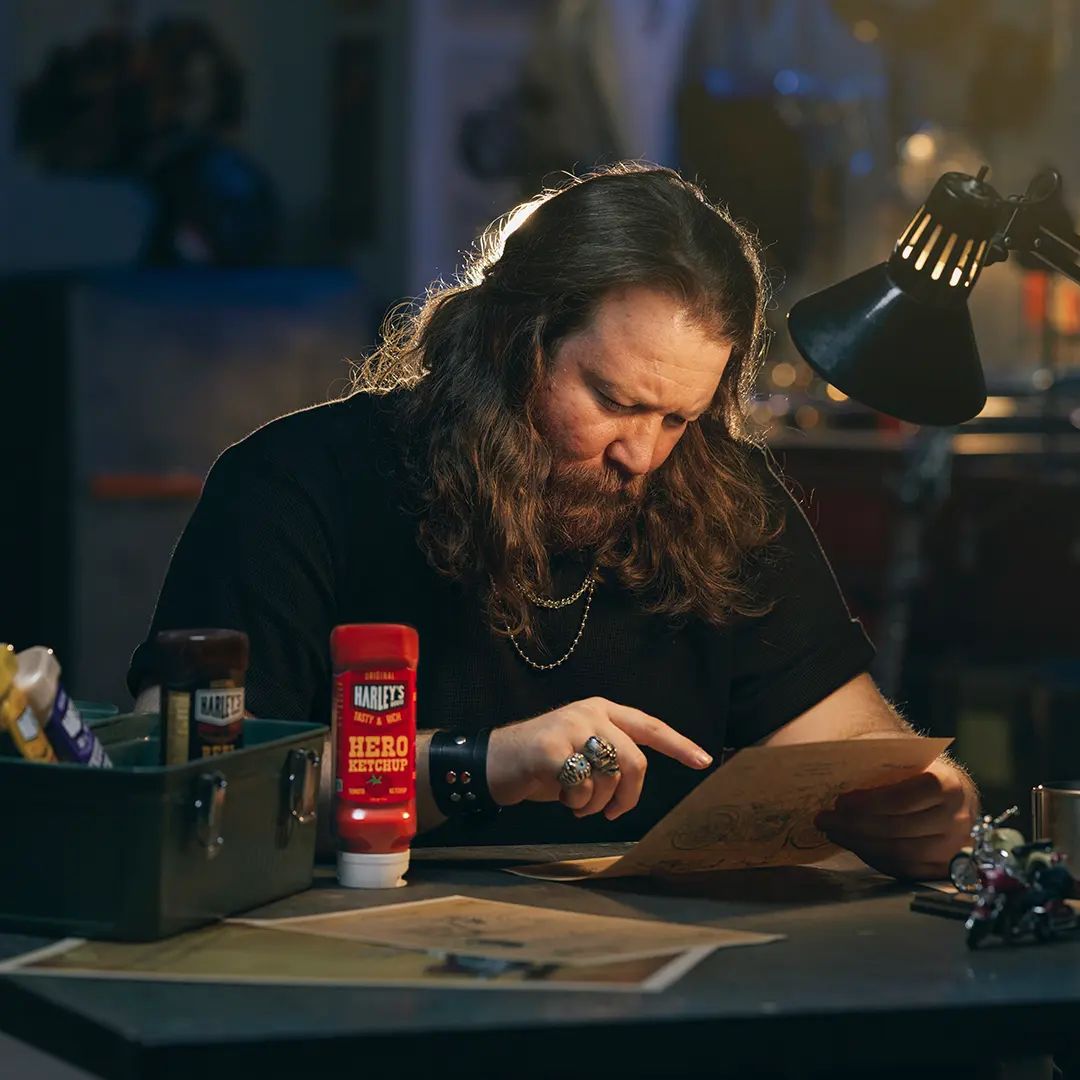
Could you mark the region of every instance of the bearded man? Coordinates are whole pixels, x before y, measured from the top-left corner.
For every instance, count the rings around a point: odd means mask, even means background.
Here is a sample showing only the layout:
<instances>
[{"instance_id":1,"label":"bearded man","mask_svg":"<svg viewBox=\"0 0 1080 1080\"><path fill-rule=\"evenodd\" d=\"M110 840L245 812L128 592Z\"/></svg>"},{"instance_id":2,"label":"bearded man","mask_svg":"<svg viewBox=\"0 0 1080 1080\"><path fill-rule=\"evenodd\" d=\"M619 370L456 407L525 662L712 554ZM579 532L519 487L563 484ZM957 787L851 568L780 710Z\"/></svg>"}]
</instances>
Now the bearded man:
<instances>
[{"instance_id":1,"label":"bearded man","mask_svg":"<svg viewBox=\"0 0 1080 1080\"><path fill-rule=\"evenodd\" d=\"M421 843L598 841L637 839L696 785L723 748L912 733L866 674L873 648L848 611L815 537L749 428L745 409L764 347L767 285L754 237L693 185L667 169L620 164L546 191L488 229L458 284L434 287L420 306L390 322L378 349L360 366L351 396L275 420L221 455L172 560L150 631L206 625L243 629L252 639L246 698L254 715L325 722L330 710L329 634L338 623L387 622L414 625L420 636L418 780ZM943 876L947 860L966 840L978 799L963 770L944 758L900 785L847 795L818 822L830 837L888 873L908 877ZM136 693L153 678L149 642L135 652L128 682ZM447 782L464 761L471 766L474 801L451 800Z\"/></svg>"}]
</instances>

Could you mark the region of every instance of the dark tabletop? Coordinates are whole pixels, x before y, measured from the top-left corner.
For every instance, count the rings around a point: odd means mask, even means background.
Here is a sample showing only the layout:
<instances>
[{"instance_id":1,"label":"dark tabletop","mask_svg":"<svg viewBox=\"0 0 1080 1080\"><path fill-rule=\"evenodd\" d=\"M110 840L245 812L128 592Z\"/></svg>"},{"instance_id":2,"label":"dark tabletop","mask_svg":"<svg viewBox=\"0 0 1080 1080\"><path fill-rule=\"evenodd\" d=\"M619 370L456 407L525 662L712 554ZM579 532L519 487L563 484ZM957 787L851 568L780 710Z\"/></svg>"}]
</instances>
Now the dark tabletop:
<instances>
[{"instance_id":1,"label":"dark tabletop","mask_svg":"<svg viewBox=\"0 0 1080 1080\"><path fill-rule=\"evenodd\" d=\"M359 1075L455 1075L572 1076L585 1061L605 1064L596 1075L661 1076L725 1072L746 1076L747 1070L849 1068L859 1064L971 1063L973 1041L1003 1058L1047 1053L1072 1042L1080 1021L1080 943L1070 940L1044 946L966 948L961 922L909 911L911 890L866 873L805 869L700 875L676 885L629 879L579 886L531 881L499 870L499 852L415 853L407 891L345 891L324 871L312 890L261 909L259 916L284 917L459 893L613 916L649 917L785 934L782 943L717 951L662 994L198 985L10 976L0 980L0 1028L84 1067L114 1077L199 1077ZM37 939L1 935L0 958L42 943Z\"/></svg>"}]
</instances>

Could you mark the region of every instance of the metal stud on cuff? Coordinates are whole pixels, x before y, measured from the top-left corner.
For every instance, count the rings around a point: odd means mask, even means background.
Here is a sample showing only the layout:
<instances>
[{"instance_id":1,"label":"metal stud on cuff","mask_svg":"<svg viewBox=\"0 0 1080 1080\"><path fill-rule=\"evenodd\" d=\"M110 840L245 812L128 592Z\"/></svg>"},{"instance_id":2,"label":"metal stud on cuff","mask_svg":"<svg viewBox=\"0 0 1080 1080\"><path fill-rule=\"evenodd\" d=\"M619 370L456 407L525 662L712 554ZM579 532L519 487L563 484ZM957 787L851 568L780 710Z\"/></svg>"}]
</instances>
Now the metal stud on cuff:
<instances>
[{"instance_id":1,"label":"metal stud on cuff","mask_svg":"<svg viewBox=\"0 0 1080 1080\"><path fill-rule=\"evenodd\" d=\"M487 747L491 729L482 729L473 735L450 731L434 731L429 746L429 777L435 802L440 811L448 817L467 822L477 822L495 817L500 809L493 799L486 783L486 765Z\"/></svg>"}]
</instances>

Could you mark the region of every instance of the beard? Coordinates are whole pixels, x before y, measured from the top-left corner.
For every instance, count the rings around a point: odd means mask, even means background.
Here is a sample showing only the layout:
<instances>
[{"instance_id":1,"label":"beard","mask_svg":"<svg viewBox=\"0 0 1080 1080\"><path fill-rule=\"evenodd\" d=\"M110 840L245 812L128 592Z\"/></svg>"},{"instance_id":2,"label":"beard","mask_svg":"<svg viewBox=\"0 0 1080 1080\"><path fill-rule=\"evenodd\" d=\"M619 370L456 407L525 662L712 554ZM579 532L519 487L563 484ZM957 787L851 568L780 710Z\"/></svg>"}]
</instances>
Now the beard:
<instances>
[{"instance_id":1,"label":"beard","mask_svg":"<svg viewBox=\"0 0 1080 1080\"><path fill-rule=\"evenodd\" d=\"M641 512L649 488L650 478L648 474L627 479L613 469L571 464L554 466L545 488L544 497L544 517L546 546L554 553L587 549L600 553L615 545Z\"/></svg>"}]
</instances>

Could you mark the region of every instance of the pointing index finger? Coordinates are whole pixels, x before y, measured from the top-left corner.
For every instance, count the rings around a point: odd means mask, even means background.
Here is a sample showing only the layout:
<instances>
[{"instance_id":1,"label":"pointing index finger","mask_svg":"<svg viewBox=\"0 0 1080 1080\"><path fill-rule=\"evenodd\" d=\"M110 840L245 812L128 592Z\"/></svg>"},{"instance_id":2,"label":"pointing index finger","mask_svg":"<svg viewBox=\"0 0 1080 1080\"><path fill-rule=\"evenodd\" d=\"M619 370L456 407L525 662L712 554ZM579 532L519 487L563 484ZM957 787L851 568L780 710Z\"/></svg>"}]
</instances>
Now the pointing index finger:
<instances>
[{"instance_id":1,"label":"pointing index finger","mask_svg":"<svg viewBox=\"0 0 1080 1080\"><path fill-rule=\"evenodd\" d=\"M605 702L610 721L633 739L637 744L650 747L692 768L703 769L712 763L712 758L704 749L663 722L636 708Z\"/></svg>"}]
</instances>

